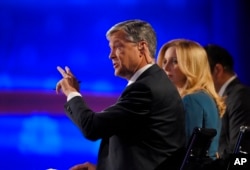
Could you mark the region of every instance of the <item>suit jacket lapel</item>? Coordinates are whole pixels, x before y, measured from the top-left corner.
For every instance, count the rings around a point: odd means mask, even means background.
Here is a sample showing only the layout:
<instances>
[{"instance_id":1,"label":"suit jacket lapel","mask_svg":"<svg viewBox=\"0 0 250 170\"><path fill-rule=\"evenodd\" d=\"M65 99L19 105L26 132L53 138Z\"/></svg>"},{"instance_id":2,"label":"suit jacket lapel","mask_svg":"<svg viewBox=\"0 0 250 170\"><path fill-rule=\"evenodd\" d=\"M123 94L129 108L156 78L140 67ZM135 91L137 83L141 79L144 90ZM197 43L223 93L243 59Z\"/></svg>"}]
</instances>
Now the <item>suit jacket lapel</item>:
<instances>
[{"instance_id":1,"label":"suit jacket lapel","mask_svg":"<svg viewBox=\"0 0 250 170\"><path fill-rule=\"evenodd\" d=\"M223 92L223 96L228 96L231 91L232 87L233 89L235 85L240 84L240 80L237 78L236 78L231 82L230 82L226 88L224 94Z\"/></svg>"}]
</instances>

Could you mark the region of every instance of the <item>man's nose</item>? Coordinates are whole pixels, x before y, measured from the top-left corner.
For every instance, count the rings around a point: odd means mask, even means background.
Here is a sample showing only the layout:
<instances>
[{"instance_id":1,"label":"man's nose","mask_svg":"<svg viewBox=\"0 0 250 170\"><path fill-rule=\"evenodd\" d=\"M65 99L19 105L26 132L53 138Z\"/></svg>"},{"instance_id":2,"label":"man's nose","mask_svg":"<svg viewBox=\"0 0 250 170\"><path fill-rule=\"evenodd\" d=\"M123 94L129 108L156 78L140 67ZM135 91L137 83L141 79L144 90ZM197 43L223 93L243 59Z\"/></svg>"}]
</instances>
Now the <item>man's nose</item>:
<instances>
[{"instance_id":1,"label":"man's nose","mask_svg":"<svg viewBox=\"0 0 250 170\"><path fill-rule=\"evenodd\" d=\"M116 57L115 53L112 51L111 51L109 55L109 59L112 59Z\"/></svg>"}]
</instances>

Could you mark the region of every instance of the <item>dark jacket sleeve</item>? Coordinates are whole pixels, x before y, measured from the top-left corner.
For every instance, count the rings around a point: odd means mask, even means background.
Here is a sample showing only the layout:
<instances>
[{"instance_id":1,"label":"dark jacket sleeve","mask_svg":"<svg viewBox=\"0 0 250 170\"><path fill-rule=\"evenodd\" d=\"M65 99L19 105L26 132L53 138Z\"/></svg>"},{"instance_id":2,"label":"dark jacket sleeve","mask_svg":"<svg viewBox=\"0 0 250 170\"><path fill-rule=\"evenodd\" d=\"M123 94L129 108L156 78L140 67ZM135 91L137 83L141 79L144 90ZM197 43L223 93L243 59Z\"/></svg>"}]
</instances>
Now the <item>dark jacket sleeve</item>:
<instances>
[{"instance_id":1,"label":"dark jacket sleeve","mask_svg":"<svg viewBox=\"0 0 250 170\"><path fill-rule=\"evenodd\" d=\"M141 129L136 128L139 124L142 125L147 121L145 117L146 114L149 114L150 110L151 98L152 100L150 89L146 86L142 84L130 85L123 93L118 101L113 105L100 112L93 112L87 105L83 98L78 96L73 98L65 104L65 110L67 114L71 119L80 129L86 138L91 140L95 140L108 137L117 133L122 134L128 133L132 133ZM96 101L97 104L100 101Z\"/></svg>"},{"instance_id":2,"label":"dark jacket sleeve","mask_svg":"<svg viewBox=\"0 0 250 170\"><path fill-rule=\"evenodd\" d=\"M226 152L231 153L232 153L237 139L240 128L240 126L245 126L250 125L250 99L249 101L250 95L250 89L243 86L236 86L234 91L226 98L227 106L227 112L225 116L227 116L229 132L229 139L230 143L226 147Z\"/></svg>"}]
</instances>

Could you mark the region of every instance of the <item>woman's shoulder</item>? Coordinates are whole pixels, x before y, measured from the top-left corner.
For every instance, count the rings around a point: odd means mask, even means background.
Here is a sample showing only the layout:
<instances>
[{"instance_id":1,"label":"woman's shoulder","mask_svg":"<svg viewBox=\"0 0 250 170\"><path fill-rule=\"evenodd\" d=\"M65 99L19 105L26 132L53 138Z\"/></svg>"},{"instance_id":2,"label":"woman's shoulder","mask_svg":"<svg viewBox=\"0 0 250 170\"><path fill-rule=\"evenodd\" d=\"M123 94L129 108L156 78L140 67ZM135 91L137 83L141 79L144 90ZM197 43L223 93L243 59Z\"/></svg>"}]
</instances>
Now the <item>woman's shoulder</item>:
<instances>
[{"instance_id":1,"label":"woman's shoulder","mask_svg":"<svg viewBox=\"0 0 250 170\"><path fill-rule=\"evenodd\" d=\"M183 98L183 100L192 100L197 102L199 103L203 102L201 103L206 102L204 103L213 102L214 104L214 101L212 97L213 96L210 96L207 92L203 90L201 90L185 95Z\"/></svg>"},{"instance_id":2,"label":"woman's shoulder","mask_svg":"<svg viewBox=\"0 0 250 170\"><path fill-rule=\"evenodd\" d=\"M205 112L206 113L210 113L211 116L211 113L217 113L214 115L218 115L218 110L214 99L206 92L202 90L192 93L189 94L184 97L183 96L183 100L184 104L188 105L192 105L194 107L198 107L202 108Z\"/></svg>"},{"instance_id":3,"label":"woman's shoulder","mask_svg":"<svg viewBox=\"0 0 250 170\"><path fill-rule=\"evenodd\" d=\"M211 97L208 93L203 90L198 90L198 91L191 93L188 94L183 97L184 98L194 98L195 99L196 98L201 99L202 98L207 99L211 99Z\"/></svg>"}]
</instances>

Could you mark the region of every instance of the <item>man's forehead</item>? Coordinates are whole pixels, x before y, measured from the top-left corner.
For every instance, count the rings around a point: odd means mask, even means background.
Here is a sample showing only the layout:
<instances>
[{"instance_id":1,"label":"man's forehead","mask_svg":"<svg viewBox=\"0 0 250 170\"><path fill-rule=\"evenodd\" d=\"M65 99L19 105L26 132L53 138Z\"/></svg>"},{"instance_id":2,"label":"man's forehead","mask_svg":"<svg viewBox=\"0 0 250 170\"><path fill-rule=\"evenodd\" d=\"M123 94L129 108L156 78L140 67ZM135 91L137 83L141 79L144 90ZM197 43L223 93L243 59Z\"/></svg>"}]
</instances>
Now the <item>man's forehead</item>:
<instances>
[{"instance_id":1,"label":"man's forehead","mask_svg":"<svg viewBox=\"0 0 250 170\"><path fill-rule=\"evenodd\" d=\"M118 43L122 43L127 42L127 41L125 33L121 32L117 32L113 33L111 36L110 34L109 41L109 45L112 46L114 44Z\"/></svg>"},{"instance_id":2,"label":"man's forehead","mask_svg":"<svg viewBox=\"0 0 250 170\"><path fill-rule=\"evenodd\" d=\"M113 33L109 36L109 40L111 41L114 40L112 41L120 40L124 40L126 37L126 35L124 31L120 30L118 31L117 31Z\"/></svg>"}]
</instances>

